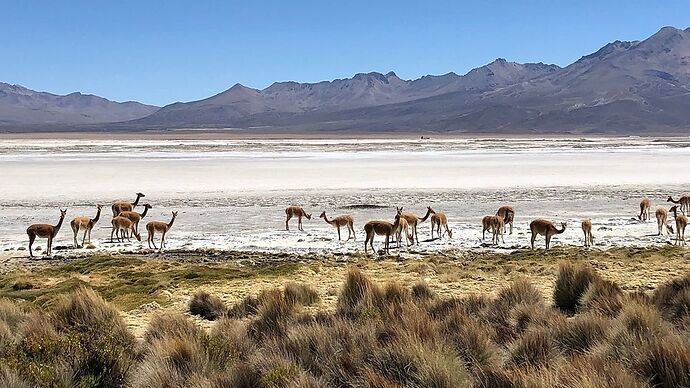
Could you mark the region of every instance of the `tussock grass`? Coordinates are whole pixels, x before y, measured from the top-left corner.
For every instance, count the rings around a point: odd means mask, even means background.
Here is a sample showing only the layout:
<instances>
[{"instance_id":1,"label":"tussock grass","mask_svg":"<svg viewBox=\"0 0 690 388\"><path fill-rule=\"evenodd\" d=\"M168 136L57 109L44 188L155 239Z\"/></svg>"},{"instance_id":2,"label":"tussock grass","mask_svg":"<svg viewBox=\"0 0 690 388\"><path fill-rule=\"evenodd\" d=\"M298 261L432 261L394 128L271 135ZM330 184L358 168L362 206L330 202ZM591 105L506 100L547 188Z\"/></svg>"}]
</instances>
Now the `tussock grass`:
<instances>
[{"instance_id":1,"label":"tussock grass","mask_svg":"<svg viewBox=\"0 0 690 388\"><path fill-rule=\"evenodd\" d=\"M590 283L579 302L581 310L615 317L620 311L623 305L623 300L624 294L617 284L608 280L598 280Z\"/></svg>"},{"instance_id":2,"label":"tussock grass","mask_svg":"<svg viewBox=\"0 0 690 388\"><path fill-rule=\"evenodd\" d=\"M226 311L225 305L221 299L216 296L212 295L205 291L199 291L193 295L193 296L188 303L188 309L191 314L199 316L207 320L215 320L224 315Z\"/></svg>"},{"instance_id":3,"label":"tussock grass","mask_svg":"<svg viewBox=\"0 0 690 388\"><path fill-rule=\"evenodd\" d=\"M318 292L312 287L306 284L293 282L290 282L285 286L284 293L287 300L292 304L299 304L303 305L308 306L318 303L320 299Z\"/></svg>"},{"instance_id":4,"label":"tussock grass","mask_svg":"<svg viewBox=\"0 0 690 388\"><path fill-rule=\"evenodd\" d=\"M436 294L426 282L422 282L420 281L412 286L411 291L411 295L414 300L421 302L428 302L436 298Z\"/></svg>"},{"instance_id":5,"label":"tussock grass","mask_svg":"<svg viewBox=\"0 0 690 388\"><path fill-rule=\"evenodd\" d=\"M194 338L198 338L202 335L200 328L182 314L178 313L164 313L156 315L152 318L144 335L143 340L145 345L152 345L155 341L167 338L179 338L183 339Z\"/></svg>"},{"instance_id":6,"label":"tussock grass","mask_svg":"<svg viewBox=\"0 0 690 388\"><path fill-rule=\"evenodd\" d=\"M574 314L580 307L582 297L587 290L590 284L601 281L601 279L594 269L587 265L575 265L569 262L561 262L559 265L557 279L554 287L553 298L555 306L567 313Z\"/></svg>"},{"instance_id":7,"label":"tussock grass","mask_svg":"<svg viewBox=\"0 0 690 388\"><path fill-rule=\"evenodd\" d=\"M291 283L246 297L227 310L215 296L199 291L189 303L189 311L217 321L208 329L203 329L188 316L181 313L158 314L151 320L141 342L137 343L116 309L97 292L83 287L55 298L42 309L0 298L0 386L225 387L338 387L345 386L390 387L404 386L417 387L665 387L690 386L690 343L687 330L689 292L686 277L667 282L649 294L627 293L619 285L603 278L588 265L563 263L557 273L553 304L527 278L519 278L491 296L478 294L453 298L437 295L426 284L376 283L357 268L349 270L338 296L335 312L303 307L319 301L308 285Z\"/></svg>"}]
</instances>

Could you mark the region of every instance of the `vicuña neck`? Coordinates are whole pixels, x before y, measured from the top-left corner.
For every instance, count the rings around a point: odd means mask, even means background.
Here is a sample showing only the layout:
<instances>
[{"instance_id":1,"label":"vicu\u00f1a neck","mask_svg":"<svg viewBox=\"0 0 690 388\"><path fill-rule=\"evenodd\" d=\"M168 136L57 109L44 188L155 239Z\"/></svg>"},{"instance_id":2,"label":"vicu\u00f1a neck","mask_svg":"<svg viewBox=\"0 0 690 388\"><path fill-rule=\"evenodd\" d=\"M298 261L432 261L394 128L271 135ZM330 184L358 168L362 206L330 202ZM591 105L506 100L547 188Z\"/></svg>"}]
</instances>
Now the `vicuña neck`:
<instances>
[{"instance_id":1,"label":"vicu\u00f1a neck","mask_svg":"<svg viewBox=\"0 0 690 388\"><path fill-rule=\"evenodd\" d=\"M62 224L65 217L66 216L62 215L61 216L57 224L55 225L54 230L54 235L56 235L59 230L60 229Z\"/></svg>"},{"instance_id":2,"label":"vicu\u00f1a neck","mask_svg":"<svg viewBox=\"0 0 690 388\"><path fill-rule=\"evenodd\" d=\"M93 219L92 221L94 224L99 220L101 213L101 208L98 208L97 211L96 215Z\"/></svg>"},{"instance_id":3,"label":"vicu\u00f1a neck","mask_svg":"<svg viewBox=\"0 0 690 388\"><path fill-rule=\"evenodd\" d=\"M431 213L431 209L428 208L427 211L426 215L422 218L419 220L422 222L426 221L430 215Z\"/></svg>"},{"instance_id":4,"label":"vicu\u00f1a neck","mask_svg":"<svg viewBox=\"0 0 690 388\"><path fill-rule=\"evenodd\" d=\"M140 217L143 218L145 217L149 209L149 207L145 207L144 211L140 214Z\"/></svg>"}]
</instances>

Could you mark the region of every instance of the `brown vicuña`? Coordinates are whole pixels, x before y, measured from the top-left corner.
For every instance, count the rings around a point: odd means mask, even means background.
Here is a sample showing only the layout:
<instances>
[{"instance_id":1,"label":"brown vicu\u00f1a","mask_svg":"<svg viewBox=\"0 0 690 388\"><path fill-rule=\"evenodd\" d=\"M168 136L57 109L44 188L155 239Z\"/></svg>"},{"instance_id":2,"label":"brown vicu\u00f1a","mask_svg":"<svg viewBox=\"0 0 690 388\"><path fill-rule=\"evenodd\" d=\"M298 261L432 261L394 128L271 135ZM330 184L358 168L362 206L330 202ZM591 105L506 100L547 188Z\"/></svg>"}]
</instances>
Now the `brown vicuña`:
<instances>
[{"instance_id":1,"label":"brown vicu\u00f1a","mask_svg":"<svg viewBox=\"0 0 690 388\"><path fill-rule=\"evenodd\" d=\"M311 221L311 214L306 213L306 211L300 206L290 206L285 210L286 218L285 224L287 232L289 230L289 226L288 222L289 222L291 218L296 217L298 218L298 230L304 231L302 223L302 218L304 217Z\"/></svg>"},{"instance_id":2,"label":"brown vicu\u00f1a","mask_svg":"<svg viewBox=\"0 0 690 388\"><path fill-rule=\"evenodd\" d=\"M492 233L492 244L498 245L499 237L503 243L503 231L505 226L503 217L498 215L491 215L483 217L482 221L483 229L483 234L482 241L484 238L486 230L491 229Z\"/></svg>"},{"instance_id":3,"label":"brown vicu\u00f1a","mask_svg":"<svg viewBox=\"0 0 690 388\"><path fill-rule=\"evenodd\" d=\"M593 245L592 224L592 223L591 219L587 218L582 220L581 225L584 235L584 245L585 247L589 247Z\"/></svg>"},{"instance_id":4,"label":"brown vicu\u00f1a","mask_svg":"<svg viewBox=\"0 0 690 388\"><path fill-rule=\"evenodd\" d=\"M352 237L355 242L356 240L355 231L353 226L354 222L353 217L348 214L336 216L335 218L329 220L324 210L319 217L322 218L329 224L335 227L337 231L339 242L341 239L341 227L347 227L348 231L348 242Z\"/></svg>"},{"instance_id":5,"label":"brown vicu\u00f1a","mask_svg":"<svg viewBox=\"0 0 690 388\"><path fill-rule=\"evenodd\" d=\"M147 223L146 227L148 234L148 238L147 242L150 249L152 244L154 249L158 249L155 244L154 239L154 235L156 231L162 233L160 249L162 250L165 246L165 238L167 233L173 225L178 213L177 211L173 211L171 220L167 223L160 221L151 221Z\"/></svg>"},{"instance_id":6,"label":"brown vicu\u00f1a","mask_svg":"<svg viewBox=\"0 0 690 388\"><path fill-rule=\"evenodd\" d=\"M557 229L553 222L543 219L537 219L530 222L531 238L531 248L534 249L534 243L536 239L537 235L541 235L545 236L546 242L546 249L550 249L550 243L552 236L563 233L565 230L567 225L565 221L561 223L562 229Z\"/></svg>"},{"instance_id":7,"label":"brown vicu\u00f1a","mask_svg":"<svg viewBox=\"0 0 690 388\"><path fill-rule=\"evenodd\" d=\"M651 200L650 199L645 197L641 200L639 205L640 207L640 214L638 215L638 219L642 221L646 221L650 219Z\"/></svg>"},{"instance_id":8,"label":"brown vicu\u00f1a","mask_svg":"<svg viewBox=\"0 0 690 388\"><path fill-rule=\"evenodd\" d=\"M496 214L497 215L503 218L504 224L504 233L506 230L506 225L510 223L510 234L513 235L513 227L515 212L513 206L501 206L498 210Z\"/></svg>"},{"instance_id":9,"label":"brown vicu\u00f1a","mask_svg":"<svg viewBox=\"0 0 690 388\"><path fill-rule=\"evenodd\" d=\"M680 205L679 210L684 214L690 210L690 196L686 195L682 195L678 201L674 200L671 195L668 197L667 202L671 202L675 204Z\"/></svg>"},{"instance_id":10,"label":"brown vicu\u00f1a","mask_svg":"<svg viewBox=\"0 0 690 388\"><path fill-rule=\"evenodd\" d=\"M394 233L395 237L397 241L397 247L400 248L401 246L402 238L403 232L406 239L406 243L408 247L414 242L413 237L409 230L409 225L406 219L401 217L398 225Z\"/></svg>"},{"instance_id":11,"label":"brown vicu\u00f1a","mask_svg":"<svg viewBox=\"0 0 690 388\"><path fill-rule=\"evenodd\" d=\"M110 241L113 242L113 233L117 238L117 242L124 242L126 238L130 242L132 233L138 241L141 241L141 237L134 227L134 223L126 217L117 216L112 218L111 223L112 227L111 232Z\"/></svg>"},{"instance_id":12,"label":"brown vicu\u00f1a","mask_svg":"<svg viewBox=\"0 0 690 388\"><path fill-rule=\"evenodd\" d=\"M364 246L365 248L365 253L368 253L368 244L370 244L372 250L376 252L373 245L375 235L379 235L386 236L385 247L384 251L387 255L389 252L390 237L393 236L399 225L401 218L402 208L397 208L394 224L387 221L379 220L374 220L367 222L364 226L366 237Z\"/></svg>"},{"instance_id":13,"label":"brown vicu\u00f1a","mask_svg":"<svg viewBox=\"0 0 690 388\"><path fill-rule=\"evenodd\" d=\"M31 225L27 228L27 232L29 239L29 246L30 256L33 257L32 249L32 245L36 237L44 238L48 238L47 244L46 255L50 256L52 252L52 246L53 240L58 233L61 227L67 212L67 209L60 209L61 215L59 220L56 225L43 224L35 224Z\"/></svg>"},{"instance_id":14,"label":"brown vicu\u00f1a","mask_svg":"<svg viewBox=\"0 0 690 388\"><path fill-rule=\"evenodd\" d=\"M658 207L655 212L656 220L657 218L658 232L658 236L662 235L664 228L667 234L673 234L674 232L673 228L668 222L668 211L662 207Z\"/></svg>"},{"instance_id":15,"label":"brown vicu\u00f1a","mask_svg":"<svg viewBox=\"0 0 690 388\"><path fill-rule=\"evenodd\" d=\"M422 223L428 219L431 214L436 213L431 207L427 207L427 211L424 217L421 218L416 215L412 213L405 212L401 213L401 217L407 221L412 232L413 237L417 244L419 244L417 229L418 223Z\"/></svg>"},{"instance_id":16,"label":"brown vicu\u00f1a","mask_svg":"<svg viewBox=\"0 0 690 388\"><path fill-rule=\"evenodd\" d=\"M678 204L669 209L670 212L673 212L675 220L676 228L676 240L675 245L685 245L684 232L688 222L688 220L686 216L682 214L678 214Z\"/></svg>"},{"instance_id":17,"label":"brown vicu\u00f1a","mask_svg":"<svg viewBox=\"0 0 690 388\"><path fill-rule=\"evenodd\" d=\"M84 234L82 240L82 246L84 246L88 233L88 242L91 243L91 232L94 226L100 218L102 207L102 205L97 205L97 211L94 218L85 217L87 216L76 217L71 221L70 225L73 232L74 242L74 247L79 248L77 240L77 236L79 231L84 230Z\"/></svg>"},{"instance_id":18,"label":"brown vicu\u00f1a","mask_svg":"<svg viewBox=\"0 0 690 388\"><path fill-rule=\"evenodd\" d=\"M133 211L124 211L119 214L120 217L124 217L130 220L134 225L134 230L138 233L140 233L138 227L140 221L146 216L148 212L152 207L150 204L144 204L144 212L140 213Z\"/></svg>"},{"instance_id":19,"label":"brown vicu\u00f1a","mask_svg":"<svg viewBox=\"0 0 690 388\"><path fill-rule=\"evenodd\" d=\"M446 214L441 212L437 212L431 215L431 238L434 239L434 231L436 230L439 240L447 233L449 238L452 238L452 230L448 226ZM443 227L443 232L441 231Z\"/></svg>"},{"instance_id":20,"label":"brown vicu\u00f1a","mask_svg":"<svg viewBox=\"0 0 690 388\"><path fill-rule=\"evenodd\" d=\"M132 211L138 204L141 198L146 196L142 193L136 193L136 198L134 202L122 201L122 200L114 202L111 207L112 211L114 217L120 213L124 211Z\"/></svg>"}]
</instances>

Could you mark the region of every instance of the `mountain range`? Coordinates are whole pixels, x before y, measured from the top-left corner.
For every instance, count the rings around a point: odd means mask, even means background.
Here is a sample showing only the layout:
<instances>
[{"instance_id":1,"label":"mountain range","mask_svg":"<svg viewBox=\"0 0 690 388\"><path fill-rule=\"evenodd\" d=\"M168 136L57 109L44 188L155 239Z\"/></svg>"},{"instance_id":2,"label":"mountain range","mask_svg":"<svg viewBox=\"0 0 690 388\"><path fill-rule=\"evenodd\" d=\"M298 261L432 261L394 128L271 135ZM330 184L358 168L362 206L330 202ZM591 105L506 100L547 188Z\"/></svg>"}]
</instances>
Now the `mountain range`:
<instances>
[{"instance_id":1,"label":"mountain range","mask_svg":"<svg viewBox=\"0 0 690 388\"><path fill-rule=\"evenodd\" d=\"M60 125L91 124L126 121L145 117L157 111L160 108L135 102L114 102L98 96L82 94L77 92L66 95L59 95L43 92L37 92L18 85L12 85L0 82L0 127L7 127L29 125Z\"/></svg>"},{"instance_id":2,"label":"mountain range","mask_svg":"<svg viewBox=\"0 0 690 388\"><path fill-rule=\"evenodd\" d=\"M686 134L690 131L690 28L684 30L666 27L643 41L618 41L611 43L565 67L540 63L521 64L499 59L462 75L453 73L410 80L401 79L394 72L357 74L352 78L314 83L277 82L261 90L237 84L225 91L203 100L172 104L159 108L131 102L117 103L96 97L77 94L57 96L0 83L0 129L62 125L73 125L77 129L131 130L185 128L237 128L256 131L281 132L335 131L344 132L402 131L413 132L519 133Z\"/></svg>"}]
</instances>

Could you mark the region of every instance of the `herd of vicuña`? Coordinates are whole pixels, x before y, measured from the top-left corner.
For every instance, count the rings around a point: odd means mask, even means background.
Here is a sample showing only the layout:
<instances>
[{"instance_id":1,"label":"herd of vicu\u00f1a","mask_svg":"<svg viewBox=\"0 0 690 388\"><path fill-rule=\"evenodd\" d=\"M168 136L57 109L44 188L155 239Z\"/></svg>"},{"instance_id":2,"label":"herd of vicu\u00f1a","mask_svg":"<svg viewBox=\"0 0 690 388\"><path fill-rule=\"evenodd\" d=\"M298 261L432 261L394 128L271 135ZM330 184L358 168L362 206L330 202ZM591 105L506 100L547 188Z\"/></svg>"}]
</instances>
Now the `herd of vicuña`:
<instances>
[{"instance_id":1,"label":"herd of vicu\u00f1a","mask_svg":"<svg viewBox=\"0 0 690 388\"><path fill-rule=\"evenodd\" d=\"M376 253L373 243L376 235L385 236L384 252L389 253L390 243L394 240L400 248L404 237L408 247L419 243L418 226L427 220L431 219L431 239L442 239L445 235L452 239L453 231L449 228L446 214L427 207L425 215L421 217L413 213L403 211L403 207L397 207L393 222L382 220L371 220L364 225L365 237L364 247L367 254L370 247ZM139 213L133 210L138 206L140 199L146 195L137 192L135 202L117 201L111 205L112 212L110 241L131 241L132 236L141 241L139 223L153 207L145 203L143 212ZM675 222L675 244L685 245L684 232L688 222L685 212L690 211L690 196L683 196L675 201L670 195L666 201L675 204L669 210L659 206L655 212L658 229L658 235L674 233L674 227L668 221L668 215L672 212ZM491 244L496 245L504 242L504 233L513 234L515 215L515 209L511 206L500 206L496 213L482 218L482 242L485 238L488 230L491 234ZM92 218L85 216L75 217L70 223L73 234L73 243L75 248L82 247L91 242L91 232L101 216L102 205L96 205L96 215ZM61 214L57 225L43 224L33 224L27 228L30 256L33 256L32 245L37 237L48 239L46 254L51 255L53 241L61 227L68 209L60 210ZM550 249L552 236L564 233L568 224L562 222L558 228L551 220L539 218L530 222L529 227L531 235L530 248L535 249L535 241L538 236L544 236L546 249ZM151 221L146 224L148 248L161 249L165 247L166 234L172 228L178 213L173 210L170 222L158 221ZM337 229L338 240L341 240L341 229L346 228L348 235L347 240L356 240L353 215L345 214L329 218L324 210L319 217ZM298 230L303 231L303 219L311 220L311 213L307 213L301 206L290 206L285 209L285 229L289 232L289 223L292 218L297 218ZM592 220L586 217L581 223L585 247L593 246ZM647 222L650 218L652 201L645 197L640 202L639 221ZM156 233L161 235L160 247L156 246L154 239ZM83 232L80 246L78 240L79 232Z\"/></svg>"},{"instance_id":2,"label":"herd of vicu\u00f1a","mask_svg":"<svg viewBox=\"0 0 690 388\"><path fill-rule=\"evenodd\" d=\"M135 201L131 202L122 200L116 201L111 206L112 212L110 242L114 242L114 237L120 242L131 241L131 235L141 242L141 236L139 230L139 223L153 207L149 204L143 204L144 211L139 213L134 210L138 205L141 198L146 196L142 193L137 193ZM101 216L103 205L98 204L96 208L96 215L92 218L85 216L75 217L70 223L73 234L73 243L75 248L84 247L87 241L91 244L91 232ZM51 255L53 240L60 230L68 209L61 210L61 215L57 225L43 224L33 224L26 229L29 237L29 248L30 256L33 257L33 251L32 247L36 237L47 238L47 244L46 255ZM165 246L165 236L172 226L177 216L177 212L172 212L172 218L169 222L157 221L151 221L146 224L149 248L158 249L154 241L154 236L156 232L161 234L160 250ZM79 232L83 232L80 246L78 242Z\"/></svg>"}]
</instances>

